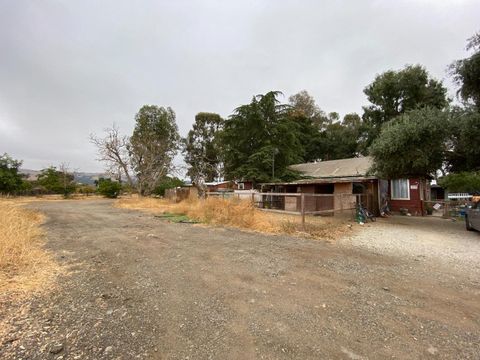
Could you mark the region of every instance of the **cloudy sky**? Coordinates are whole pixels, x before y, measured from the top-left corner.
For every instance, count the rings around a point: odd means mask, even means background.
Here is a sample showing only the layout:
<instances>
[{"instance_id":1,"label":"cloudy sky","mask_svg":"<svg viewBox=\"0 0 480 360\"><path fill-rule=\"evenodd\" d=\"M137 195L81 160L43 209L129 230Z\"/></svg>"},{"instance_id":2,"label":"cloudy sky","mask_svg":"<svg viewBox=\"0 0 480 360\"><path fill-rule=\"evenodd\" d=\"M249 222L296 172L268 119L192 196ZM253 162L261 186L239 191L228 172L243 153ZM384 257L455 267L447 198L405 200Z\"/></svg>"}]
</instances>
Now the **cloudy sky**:
<instances>
[{"instance_id":1,"label":"cloudy sky","mask_svg":"<svg viewBox=\"0 0 480 360\"><path fill-rule=\"evenodd\" d=\"M95 150L88 140L89 133L98 133L115 122L126 133L132 133L134 113L144 104L170 106L175 110L181 135L186 135L198 111L217 112L227 117L237 105L248 103L252 95L272 90L281 90L286 97L305 88L312 94L321 108L328 111L361 113L361 106L367 104L362 90L378 73L416 63L423 64L434 77L444 80L453 95L455 90L445 73L447 65L455 59L465 57L465 40L479 30L480 1L465 0L371 1L289 1L285 0L199 1L98 1L0 0L0 153L6 152L24 161L24 167L36 169L65 162L82 171L99 171L103 166L95 161Z\"/></svg>"}]
</instances>

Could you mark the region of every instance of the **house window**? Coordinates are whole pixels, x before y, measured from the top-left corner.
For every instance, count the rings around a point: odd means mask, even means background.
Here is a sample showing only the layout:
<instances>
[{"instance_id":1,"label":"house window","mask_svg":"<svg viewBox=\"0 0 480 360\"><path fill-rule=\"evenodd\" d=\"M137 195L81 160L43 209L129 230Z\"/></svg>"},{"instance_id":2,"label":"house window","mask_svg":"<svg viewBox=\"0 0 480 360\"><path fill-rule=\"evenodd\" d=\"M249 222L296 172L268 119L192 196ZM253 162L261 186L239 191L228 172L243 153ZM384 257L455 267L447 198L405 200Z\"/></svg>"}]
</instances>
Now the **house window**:
<instances>
[{"instance_id":1,"label":"house window","mask_svg":"<svg viewBox=\"0 0 480 360\"><path fill-rule=\"evenodd\" d=\"M393 200L410 200L409 187L409 180L407 179L394 179L396 180L391 180L391 195Z\"/></svg>"},{"instance_id":2,"label":"house window","mask_svg":"<svg viewBox=\"0 0 480 360\"><path fill-rule=\"evenodd\" d=\"M244 187L244 183L238 183L238 190L244 190L245 186Z\"/></svg>"}]
</instances>

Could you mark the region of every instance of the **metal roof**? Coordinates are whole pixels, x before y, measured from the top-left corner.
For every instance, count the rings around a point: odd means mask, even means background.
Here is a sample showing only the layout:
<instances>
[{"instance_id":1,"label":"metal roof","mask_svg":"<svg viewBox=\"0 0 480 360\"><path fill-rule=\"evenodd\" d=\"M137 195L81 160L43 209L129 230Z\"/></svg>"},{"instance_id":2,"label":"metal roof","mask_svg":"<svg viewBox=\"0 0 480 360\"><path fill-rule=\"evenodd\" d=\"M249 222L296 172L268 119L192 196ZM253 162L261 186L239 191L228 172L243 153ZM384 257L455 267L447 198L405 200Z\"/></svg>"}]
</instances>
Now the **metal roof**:
<instances>
[{"instance_id":1,"label":"metal roof","mask_svg":"<svg viewBox=\"0 0 480 360\"><path fill-rule=\"evenodd\" d=\"M373 163L372 157L359 157L357 158L342 159L338 160L324 161L291 165L290 168L299 172L304 176L316 179L334 178L355 177L366 177L368 171Z\"/></svg>"},{"instance_id":2,"label":"metal roof","mask_svg":"<svg viewBox=\"0 0 480 360\"><path fill-rule=\"evenodd\" d=\"M204 185L209 186L215 186L224 184L232 182L230 181L215 181L217 182L213 181L215 182L205 182Z\"/></svg>"},{"instance_id":3,"label":"metal roof","mask_svg":"<svg viewBox=\"0 0 480 360\"><path fill-rule=\"evenodd\" d=\"M371 176L360 176L356 177L334 177L311 179L306 179L298 180L290 182L270 183L262 183L262 185L292 185L313 184L318 184L339 183L360 182L364 182L367 180L372 180L377 179L377 177Z\"/></svg>"}]
</instances>

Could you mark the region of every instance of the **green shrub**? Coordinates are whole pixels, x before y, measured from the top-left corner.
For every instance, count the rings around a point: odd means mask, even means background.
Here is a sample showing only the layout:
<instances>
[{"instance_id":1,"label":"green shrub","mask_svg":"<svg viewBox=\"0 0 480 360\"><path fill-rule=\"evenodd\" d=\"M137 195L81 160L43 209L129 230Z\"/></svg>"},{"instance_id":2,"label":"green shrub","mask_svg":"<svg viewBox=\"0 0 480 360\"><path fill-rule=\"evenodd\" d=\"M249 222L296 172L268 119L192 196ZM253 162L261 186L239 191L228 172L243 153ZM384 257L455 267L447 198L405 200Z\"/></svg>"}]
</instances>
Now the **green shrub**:
<instances>
[{"instance_id":1,"label":"green shrub","mask_svg":"<svg viewBox=\"0 0 480 360\"><path fill-rule=\"evenodd\" d=\"M38 177L35 185L41 186L46 189L47 193L59 194L63 194L66 198L76 190L76 185L74 182L74 176L73 174L57 170L55 167L51 167L44 169L42 169Z\"/></svg>"},{"instance_id":2,"label":"green shrub","mask_svg":"<svg viewBox=\"0 0 480 360\"><path fill-rule=\"evenodd\" d=\"M175 177L173 178L169 177L165 177L160 183L154 190L153 193L156 195L163 196L165 195L165 191L168 189L179 187L184 185L183 181Z\"/></svg>"},{"instance_id":3,"label":"green shrub","mask_svg":"<svg viewBox=\"0 0 480 360\"><path fill-rule=\"evenodd\" d=\"M439 179L439 184L450 192L466 192L474 194L480 192L480 172L461 172L459 173L452 173Z\"/></svg>"},{"instance_id":4,"label":"green shrub","mask_svg":"<svg viewBox=\"0 0 480 360\"><path fill-rule=\"evenodd\" d=\"M113 181L110 179L99 178L97 188L97 193L98 193L108 198L117 198L120 193L122 187L120 183L118 182Z\"/></svg>"},{"instance_id":5,"label":"green shrub","mask_svg":"<svg viewBox=\"0 0 480 360\"><path fill-rule=\"evenodd\" d=\"M12 158L6 153L0 156L0 193L13 194L23 190L22 175L18 172L22 162L18 161Z\"/></svg>"}]
</instances>

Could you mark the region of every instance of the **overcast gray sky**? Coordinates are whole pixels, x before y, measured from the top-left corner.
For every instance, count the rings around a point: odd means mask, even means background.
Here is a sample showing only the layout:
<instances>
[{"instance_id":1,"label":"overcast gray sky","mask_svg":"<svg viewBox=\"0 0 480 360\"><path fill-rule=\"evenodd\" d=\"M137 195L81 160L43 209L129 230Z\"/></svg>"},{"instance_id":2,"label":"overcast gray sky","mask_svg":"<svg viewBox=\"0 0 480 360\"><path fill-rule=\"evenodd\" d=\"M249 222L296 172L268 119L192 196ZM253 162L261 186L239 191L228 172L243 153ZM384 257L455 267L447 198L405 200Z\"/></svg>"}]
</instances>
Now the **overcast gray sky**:
<instances>
[{"instance_id":1,"label":"overcast gray sky","mask_svg":"<svg viewBox=\"0 0 480 360\"><path fill-rule=\"evenodd\" d=\"M7 152L16 158L23 159L25 168L38 169L65 161L81 171L97 171L103 168L95 159L95 149L87 140L91 132L99 133L115 121L125 133L132 133L134 115L143 104L170 106L175 110L181 135L185 135L193 122L196 113L202 111L217 112L227 117L237 105L248 103L253 95L279 89L287 97L303 89L310 91L323 111L361 112L361 106L367 104L362 89L372 81L375 75L389 69L398 69L407 64L423 64L434 77L445 80L452 95L455 91L446 75L446 66L455 59L465 57L465 40L480 29L480 1L466 0L371 1L286 1L281 0L231 1L85 1L0 0L0 153Z\"/></svg>"}]
</instances>

